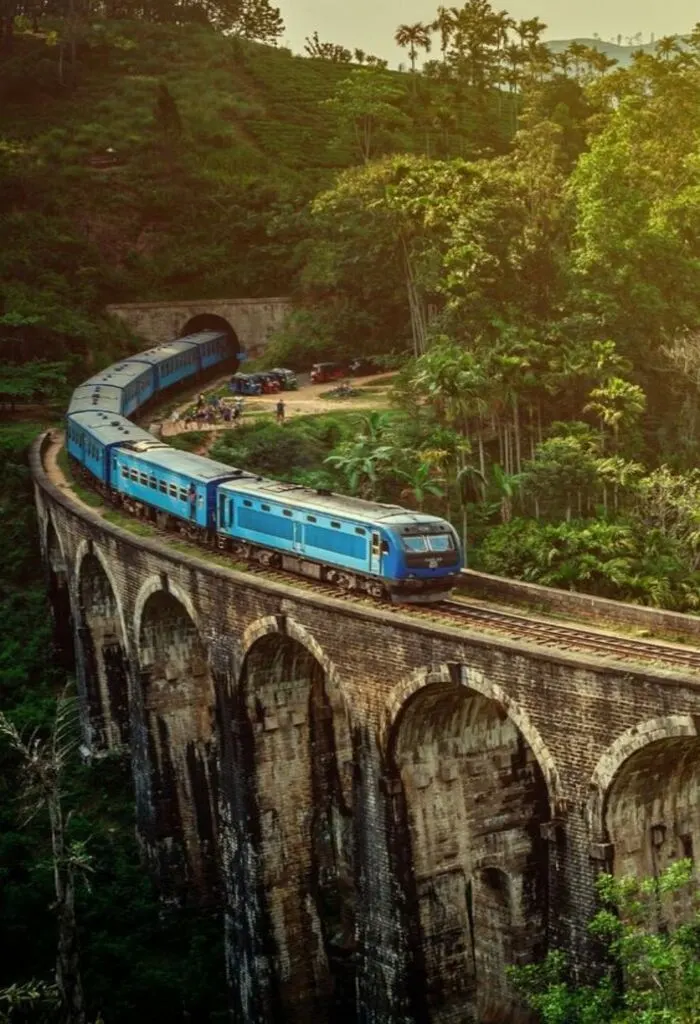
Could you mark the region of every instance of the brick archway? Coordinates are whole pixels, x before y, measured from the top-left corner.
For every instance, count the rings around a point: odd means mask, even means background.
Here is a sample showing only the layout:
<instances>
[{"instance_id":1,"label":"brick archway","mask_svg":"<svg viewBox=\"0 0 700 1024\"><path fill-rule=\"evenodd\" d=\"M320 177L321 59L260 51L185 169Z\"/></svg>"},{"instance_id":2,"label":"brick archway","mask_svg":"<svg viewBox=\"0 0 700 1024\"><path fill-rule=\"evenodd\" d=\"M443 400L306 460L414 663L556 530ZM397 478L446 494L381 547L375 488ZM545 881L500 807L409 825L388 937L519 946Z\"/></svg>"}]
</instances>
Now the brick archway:
<instances>
[{"instance_id":1,"label":"brick archway","mask_svg":"<svg viewBox=\"0 0 700 1024\"><path fill-rule=\"evenodd\" d=\"M655 742L685 737L700 737L700 727L697 716L681 714L654 718L633 727L619 736L600 758L591 778L586 813L589 833L594 840L604 842L606 837L605 814L606 797L612 783L625 762L637 752Z\"/></svg>"},{"instance_id":2,"label":"brick archway","mask_svg":"<svg viewBox=\"0 0 700 1024\"><path fill-rule=\"evenodd\" d=\"M119 748L129 743L129 707L131 696L125 623L122 608L113 574L100 549L83 541L78 549L74 580L75 601L78 612L78 638L80 643L82 672L87 711L86 720L89 744L97 748Z\"/></svg>"},{"instance_id":3,"label":"brick archway","mask_svg":"<svg viewBox=\"0 0 700 1024\"><path fill-rule=\"evenodd\" d=\"M549 796L550 810L553 816L563 801L563 790L558 769L554 760L539 732L525 711L514 702L503 688L487 679L483 674L470 666L454 663L443 663L421 668L393 688L385 703L380 730L380 744L382 750L387 751L398 720L411 698L427 685L433 682L450 682L467 688L500 705L523 736L536 757L546 783Z\"/></svg>"},{"instance_id":4,"label":"brick archway","mask_svg":"<svg viewBox=\"0 0 700 1024\"><path fill-rule=\"evenodd\" d=\"M397 857L416 946L416 968L423 973L427 1004L425 1014L430 1021L472 1020L521 1022L524 1018L506 972L509 957L519 960L539 957L546 951L548 846L538 827L548 819L551 796L537 753L516 719L538 740L525 716L495 687L471 669L459 664L446 664L420 670L392 694L385 721L386 766L395 798ZM557 778L551 762L549 776ZM545 748L539 741L540 758Z\"/></svg>"},{"instance_id":5,"label":"brick archway","mask_svg":"<svg viewBox=\"0 0 700 1024\"><path fill-rule=\"evenodd\" d=\"M148 779L149 813L146 840L151 857L157 863L159 876L170 880L172 888L182 899L212 890L215 870L214 852L217 827L215 800L217 782L214 685L207 654L189 598L171 585L165 590L152 579L140 591L135 610L135 648L140 681L139 700L143 729L136 732L141 744L137 754Z\"/></svg>"},{"instance_id":6,"label":"brick archway","mask_svg":"<svg viewBox=\"0 0 700 1024\"><path fill-rule=\"evenodd\" d=\"M346 710L331 662L306 630L289 618L268 616L249 625L243 637L240 675L233 701L229 764L224 778L222 797L234 810L237 850L248 850L240 870L226 872L234 920L246 901L244 892L256 891L256 926L270 951L271 995L285 1020L326 1019L341 989L344 1003L354 1002L354 895L352 805L352 742ZM230 953L237 962L244 953L234 947ZM252 1007L241 1004L241 1014L250 1016ZM235 779L236 792L229 792L228 779Z\"/></svg>"}]
</instances>

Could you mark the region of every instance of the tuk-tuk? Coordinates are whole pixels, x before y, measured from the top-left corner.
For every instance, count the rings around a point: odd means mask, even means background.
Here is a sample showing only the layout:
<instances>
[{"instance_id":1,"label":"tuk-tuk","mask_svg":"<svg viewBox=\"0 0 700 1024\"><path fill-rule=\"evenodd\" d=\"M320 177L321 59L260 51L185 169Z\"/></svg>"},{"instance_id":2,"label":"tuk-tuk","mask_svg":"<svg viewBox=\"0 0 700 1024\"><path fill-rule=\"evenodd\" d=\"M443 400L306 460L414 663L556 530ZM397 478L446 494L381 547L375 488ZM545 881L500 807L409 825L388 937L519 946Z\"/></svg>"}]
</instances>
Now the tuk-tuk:
<instances>
[{"instance_id":1,"label":"tuk-tuk","mask_svg":"<svg viewBox=\"0 0 700 1024\"><path fill-rule=\"evenodd\" d=\"M296 390L298 387L298 380L295 372L285 368L274 368L267 372L279 381L282 390Z\"/></svg>"},{"instance_id":2,"label":"tuk-tuk","mask_svg":"<svg viewBox=\"0 0 700 1024\"><path fill-rule=\"evenodd\" d=\"M277 394L281 389L281 385L278 379L268 372L257 372L250 375L253 379L259 383L262 394Z\"/></svg>"},{"instance_id":3,"label":"tuk-tuk","mask_svg":"<svg viewBox=\"0 0 700 1024\"><path fill-rule=\"evenodd\" d=\"M324 362L314 364L311 369L310 378L312 384L323 383L341 378L347 376L347 370L342 364L334 362Z\"/></svg>"},{"instance_id":4,"label":"tuk-tuk","mask_svg":"<svg viewBox=\"0 0 700 1024\"><path fill-rule=\"evenodd\" d=\"M255 379L254 375L241 373L236 373L231 378L229 382L229 389L233 394L258 395L262 393L262 386L261 382Z\"/></svg>"}]
</instances>

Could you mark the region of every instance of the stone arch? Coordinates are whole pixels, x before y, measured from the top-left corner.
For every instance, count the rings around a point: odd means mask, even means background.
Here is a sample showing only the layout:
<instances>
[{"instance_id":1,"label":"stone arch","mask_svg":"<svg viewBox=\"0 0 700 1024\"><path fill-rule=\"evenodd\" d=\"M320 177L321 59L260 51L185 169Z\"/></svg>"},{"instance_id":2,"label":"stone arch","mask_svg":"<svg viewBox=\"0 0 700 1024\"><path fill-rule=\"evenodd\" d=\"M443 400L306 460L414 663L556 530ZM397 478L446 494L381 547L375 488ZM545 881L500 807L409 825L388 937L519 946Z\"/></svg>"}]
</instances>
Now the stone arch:
<instances>
[{"instance_id":1,"label":"stone arch","mask_svg":"<svg viewBox=\"0 0 700 1024\"><path fill-rule=\"evenodd\" d=\"M540 957L546 946L548 850L539 826L549 818L549 789L537 755L503 702L494 698L494 689L478 674L460 664L435 666L416 674L401 690L407 695L402 707L394 700L389 708L390 727L387 736L387 762L399 789L404 814L399 819L397 842L409 853L406 874L407 903L415 908L418 963L424 973L427 998L426 1018L432 1022L516 1022L527 1019L504 972L507 964Z\"/></svg>"},{"instance_id":2,"label":"stone arch","mask_svg":"<svg viewBox=\"0 0 700 1024\"><path fill-rule=\"evenodd\" d=\"M470 666L442 663L418 669L392 689L386 701L380 732L380 741L382 749L386 750L399 717L411 698L431 682L452 682L466 687L499 704L505 711L525 740L535 756L547 786L550 810L553 816L564 805L563 790L557 766L539 731L526 713L507 693L504 689L486 678L482 672Z\"/></svg>"},{"instance_id":3,"label":"stone arch","mask_svg":"<svg viewBox=\"0 0 700 1024\"><path fill-rule=\"evenodd\" d=\"M67 672L74 673L76 669L73 614L71 600L68 564L60 536L56 528L53 516L49 514L47 518L45 538L45 555L48 577L48 593L53 619L53 641L58 663Z\"/></svg>"},{"instance_id":4,"label":"stone arch","mask_svg":"<svg viewBox=\"0 0 700 1024\"><path fill-rule=\"evenodd\" d=\"M682 714L663 716L648 720L627 730L617 738L601 756L591 777L587 807L587 817L589 832L594 840L604 842L606 833L605 818L605 804L608 791L612 783L625 761L650 744L662 740L670 740L682 737L691 737L700 735L700 727L697 719L690 715Z\"/></svg>"},{"instance_id":5,"label":"stone arch","mask_svg":"<svg viewBox=\"0 0 700 1024\"><path fill-rule=\"evenodd\" d=\"M168 578L166 573L159 575L154 575L147 578L138 592L134 607L133 633L137 643L140 634L144 609L149 598L156 593L169 593L182 605L195 628L199 633L199 624L197 612L190 596L185 590Z\"/></svg>"},{"instance_id":6,"label":"stone arch","mask_svg":"<svg viewBox=\"0 0 700 1024\"><path fill-rule=\"evenodd\" d=\"M248 628L243 638L243 655L232 720L232 769L227 775L240 792L223 795L237 808L232 815L236 849L246 848L244 872L227 872L233 915L245 915L247 930L234 920L231 930L235 938L229 951L233 964L267 955L271 966L268 990L257 997L274 1008L273 1017L290 1021L344 1019L354 1006L354 899L351 736L343 702L332 665L310 635L298 623L283 617L262 619ZM243 900L244 891L259 893L253 929L261 945L255 953L251 952L251 900ZM242 1019L254 1019L250 993L242 987L238 994Z\"/></svg>"},{"instance_id":7,"label":"stone arch","mask_svg":"<svg viewBox=\"0 0 700 1024\"><path fill-rule=\"evenodd\" d=\"M163 879L183 897L191 887L201 893L213 885L217 789L214 685L207 657L189 598L171 585L166 590L149 580L140 591L135 612L135 636L140 679L140 749L137 758L148 779L146 812L143 827L145 843Z\"/></svg>"},{"instance_id":8,"label":"stone arch","mask_svg":"<svg viewBox=\"0 0 700 1024\"><path fill-rule=\"evenodd\" d=\"M75 589L78 612L78 632L81 648L89 743L96 748L119 748L129 743L129 677L125 622L113 574L100 549L85 541L80 544L76 561L76 576Z\"/></svg>"},{"instance_id":9,"label":"stone arch","mask_svg":"<svg viewBox=\"0 0 700 1024\"><path fill-rule=\"evenodd\" d=\"M700 733L697 720L691 716L675 715L650 721L620 737L600 761L593 778L594 809L601 812L597 825L602 839L610 844L609 866L615 874L655 877L676 860L685 857L697 860L700 852ZM688 908L670 901L658 910L665 919L682 917Z\"/></svg>"}]
</instances>

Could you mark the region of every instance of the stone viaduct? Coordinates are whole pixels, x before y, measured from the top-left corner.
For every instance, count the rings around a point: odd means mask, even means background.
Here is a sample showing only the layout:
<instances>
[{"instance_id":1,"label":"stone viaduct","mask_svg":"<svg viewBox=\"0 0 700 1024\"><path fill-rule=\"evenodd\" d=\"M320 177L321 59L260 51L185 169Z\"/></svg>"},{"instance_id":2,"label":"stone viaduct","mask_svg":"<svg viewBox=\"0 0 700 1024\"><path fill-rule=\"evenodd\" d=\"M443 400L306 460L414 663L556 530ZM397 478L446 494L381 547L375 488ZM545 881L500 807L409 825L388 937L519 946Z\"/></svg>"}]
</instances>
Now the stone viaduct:
<instances>
[{"instance_id":1,"label":"stone viaduct","mask_svg":"<svg viewBox=\"0 0 700 1024\"><path fill-rule=\"evenodd\" d=\"M271 332L281 325L285 315L291 308L291 301L286 298L189 300L182 301L117 304L107 307L107 311L125 322L137 334L155 344L159 344L194 331L209 329L225 329L231 332L239 342L241 351L249 358L256 358L261 355Z\"/></svg>"},{"instance_id":2,"label":"stone viaduct","mask_svg":"<svg viewBox=\"0 0 700 1024\"><path fill-rule=\"evenodd\" d=\"M142 848L171 899L214 901L223 908L227 964L235 1019L248 1024L307 1021L376 1024L517 1024L528 1019L515 1003L504 969L558 945L591 962L585 925L595 907L594 884L599 871L652 873L700 848L700 676L650 665L630 667L592 655L519 643L394 610L349 602L230 569L224 561L113 526L47 480L38 445L32 461L40 529L56 621L73 647L84 712L84 743L94 753L123 750L131 757Z\"/></svg>"}]
</instances>

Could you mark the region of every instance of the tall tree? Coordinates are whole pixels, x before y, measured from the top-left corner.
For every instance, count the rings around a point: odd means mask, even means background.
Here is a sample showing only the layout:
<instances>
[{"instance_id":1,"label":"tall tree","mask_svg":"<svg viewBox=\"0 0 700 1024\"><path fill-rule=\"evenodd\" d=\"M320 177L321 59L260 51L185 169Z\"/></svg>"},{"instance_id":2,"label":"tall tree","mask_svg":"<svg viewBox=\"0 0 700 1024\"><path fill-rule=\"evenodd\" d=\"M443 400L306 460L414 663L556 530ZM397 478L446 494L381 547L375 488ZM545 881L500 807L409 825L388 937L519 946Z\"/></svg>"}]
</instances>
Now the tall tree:
<instances>
[{"instance_id":1,"label":"tall tree","mask_svg":"<svg viewBox=\"0 0 700 1024\"><path fill-rule=\"evenodd\" d=\"M28 739L23 738L14 724L0 712L0 732L20 759L24 798L30 817L45 809L48 814L51 843L57 924L58 930L56 978L65 1024L85 1024L86 1018L79 958L77 925L75 903L76 883L79 875L90 867L84 844L71 842L68 832L69 817L64 810L66 768L78 749L77 708L75 700L64 697L57 701L55 721L49 737L44 739L35 733Z\"/></svg>"},{"instance_id":2,"label":"tall tree","mask_svg":"<svg viewBox=\"0 0 700 1024\"><path fill-rule=\"evenodd\" d=\"M334 111L337 116L341 133L350 134L354 140L356 151L363 162L367 164L374 155L380 133L389 131L407 122L407 117L395 104L404 92L379 71L365 68L351 72L350 76L337 84L333 98L323 101L325 106Z\"/></svg>"},{"instance_id":3,"label":"tall tree","mask_svg":"<svg viewBox=\"0 0 700 1024\"><path fill-rule=\"evenodd\" d=\"M397 44L403 48L408 48L411 65L411 71L415 74L418 49L423 49L428 53L431 48L430 27L420 22L409 25L404 24L398 27L394 37Z\"/></svg>"},{"instance_id":4,"label":"tall tree","mask_svg":"<svg viewBox=\"0 0 700 1024\"><path fill-rule=\"evenodd\" d=\"M455 27L455 18L454 9L449 9L443 6L439 6L437 10L437 15L430 27L432 31L439 33L440 39L440 48L443 64L445 64L447 52Z\"/></svg>"}]
</instances>

